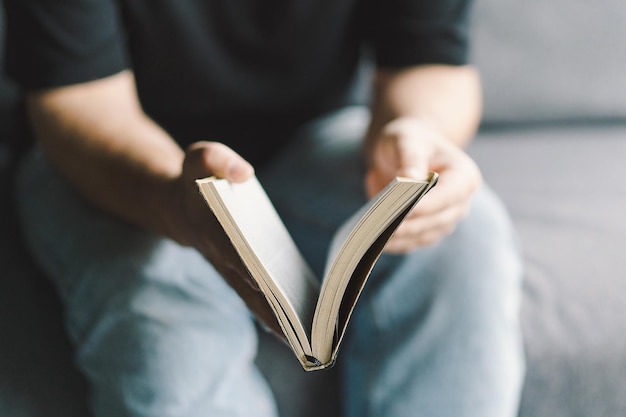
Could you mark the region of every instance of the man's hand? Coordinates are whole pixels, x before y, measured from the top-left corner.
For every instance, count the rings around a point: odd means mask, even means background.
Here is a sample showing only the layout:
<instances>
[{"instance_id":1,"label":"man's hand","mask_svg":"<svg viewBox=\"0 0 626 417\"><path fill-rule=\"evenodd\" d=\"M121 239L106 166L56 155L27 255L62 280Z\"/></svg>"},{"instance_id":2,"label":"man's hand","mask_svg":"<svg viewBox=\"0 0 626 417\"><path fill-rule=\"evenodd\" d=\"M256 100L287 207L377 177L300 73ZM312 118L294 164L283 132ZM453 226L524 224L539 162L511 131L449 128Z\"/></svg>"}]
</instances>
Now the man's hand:
<instances>
[{"instance_id":1,"label":"man's hand","mask_svg":"<svg viewBox=\"0 0 626 417\"><path fill-rule=\"evenodd\" d=\"M278 333L280 329L264 298L251 283L237 253L202 199L195 183L195 179L213 175L235 182L244 181L253 175L254 170L244 159L223 144L212 142L199 142L183 151L170 135L144 113L139 101L133 74L128 70L108 77L90 82L30 93L27 98L28 109L38 139L49 160L82 195L103 211L153 233L171 238L182 244L195 247L212 262L218 271L265 323Z\"/></svg>"},{"instance_id":2,"label":"man's hand","mask_svg":"<svg viewBox=\"0 0 626 417\"><path fill-rule=\"evenodd\" d=\"M440 175L438 185L430 191L409 215L386 246L386 251L393 253L404 253L423 246L432 245L454 230L457 224L468 212L471 197L482 181L482 177L476 164L459 147L443 136L427 123L415 118L408 117L396 119L384 126L369 148L369 169L366 175L366 191L371 198L396 176L402 176L420 179L426 178L428 171L436 171Z\"/></svg>"},{"instance_id":3,"label":"man's hand","mask_svg":"<svg viewBox=\"0 0 626 417\"><path fill-rule=\"evenodd\" d=\"M211 250L213 233L207 233L202 226L206 224L207 214L210 210L205 204L198 190L195 180L209 176L215 176L226 179L232 182L242 182L253 176L255 170L248 162L227 146L216 142L198 142L187 148L180 177L172 183L172 196L170 200L172 204L173 237L180 243L195 247L204 253Z\"/></svg>"},{"instance_id":4,"label":"man's hand","mask_svg":"<svg viewBox=\"0 0 626 417\"><path fill-rule=\"evenodd\" d=\"M212 142L199 142L183 151L170 135L147 116L139 103L133 74L127 70L109 77L89 82L28 94L29 111L38 138L49 160L93 204L108 213L145 229L174 239L183 244L196 246L200 240L202 219L206 218L208 208L204 206L195 183L195 179L212 175L222 177L234 182L242 181L253 175L254 170L244 159L223 144Z\"/></svg>"},{"instance_id":5,"label":"man's hand","mask_svg":"<svg viewBox=\"0 0 626 417\"><path fill-rule=\"evenodd\" d=\"M213 175L234 182L241 182L250 178L254 173L253 167L230 148L220 143L212 142L197 142L186 149L181 176L171 183L169 201L171 225L169 234L180 243L194 247L207 258L226 281L240 296L255 315L278 335L282 335L281 328L258 287L242 266L241 259L209 208L205 204L196 184L196 179Z\"/></svg>"}]
</instances>

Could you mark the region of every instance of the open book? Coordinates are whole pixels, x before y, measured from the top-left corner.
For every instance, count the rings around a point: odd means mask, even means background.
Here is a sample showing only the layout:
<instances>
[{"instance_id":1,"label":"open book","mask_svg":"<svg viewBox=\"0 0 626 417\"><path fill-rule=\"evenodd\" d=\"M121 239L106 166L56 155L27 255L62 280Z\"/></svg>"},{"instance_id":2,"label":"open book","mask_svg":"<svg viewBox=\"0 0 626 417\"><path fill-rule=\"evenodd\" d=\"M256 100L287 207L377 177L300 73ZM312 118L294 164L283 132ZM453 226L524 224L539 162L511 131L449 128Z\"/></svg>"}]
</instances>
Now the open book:
<instances>
[{"instance_id":1,"label":"open book","mask_svg":"<svg viewBox=\"0 0 626 417\"><path fill-rule=\"evenodd\" d=\"M240 295L254 314L268 327L287 342L305 370L323 369L334 364L348 321L369 274L387 242L404 218L423 195L435 185L438 175L432 172L424 181L398 177L349 219L337 232L330 248L326 270L321 286L297 248L262 187L255 176L243 183L233 183L213 177L197 180L198 187L217 221L214 228L220 251L206 255L214 266Z\"/></svg>"}]
</instances>

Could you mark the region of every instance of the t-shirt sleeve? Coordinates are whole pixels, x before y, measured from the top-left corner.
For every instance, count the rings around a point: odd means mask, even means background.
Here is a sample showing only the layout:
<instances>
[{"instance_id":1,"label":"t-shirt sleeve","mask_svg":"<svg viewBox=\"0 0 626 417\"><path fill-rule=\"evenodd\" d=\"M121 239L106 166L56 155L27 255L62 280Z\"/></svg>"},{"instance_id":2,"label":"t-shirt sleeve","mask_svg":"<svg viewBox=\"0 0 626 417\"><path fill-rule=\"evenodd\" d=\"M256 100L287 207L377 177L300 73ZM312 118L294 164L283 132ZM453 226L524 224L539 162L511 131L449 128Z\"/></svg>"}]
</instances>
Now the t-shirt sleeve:
<instances>
[{"instance_id":1,"label":"t-shirt sleeve","mask_svg":"<svg viewBox=\"0 0 626 417\"><path fill-rule=\"evenodd\" d=\"M90 81L114 74L126 68L127 62L123 38L118 20L118 13L113 0L5 0L7 33L6 42L6 70L9 76L16 80L23 88L33 90L56 87Z\"/></svg>"},{"instance_id":2,"label":"t-shirt sleeve","mask_svg":"<svg viewBox=\"0 0 626 417\"><path fill-rule=\"evenodd\" d=\"M373 6L370 10L368 33L376 55L377 65L385 67L403 67L422 64L439 64L462 65L468 62L468 35L470 0L374 0Z\"/></svg>"}]
</instances>

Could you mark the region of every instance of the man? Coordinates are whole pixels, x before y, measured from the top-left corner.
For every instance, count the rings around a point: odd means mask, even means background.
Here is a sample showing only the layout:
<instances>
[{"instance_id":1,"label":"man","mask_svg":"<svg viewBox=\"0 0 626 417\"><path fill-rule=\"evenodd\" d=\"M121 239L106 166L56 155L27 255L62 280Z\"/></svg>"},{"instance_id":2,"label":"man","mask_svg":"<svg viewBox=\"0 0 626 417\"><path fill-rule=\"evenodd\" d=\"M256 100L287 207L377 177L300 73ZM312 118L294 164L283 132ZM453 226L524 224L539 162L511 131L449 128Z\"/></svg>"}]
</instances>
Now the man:
<instances>
[{"instance_id":1,"label":"man","mask_svg":"<svg viewBox=\"0 0 626 417\"><path fill-rule=\"evenodd\" d=\"M497 199L482 185L480 171L462 149L473 136L480 116L479 76L466 62L468 2L462 0L412 1L218 1L8 0L8 71L26 91L27 105L38 145L21 167L18 196L26 235L33 252L64 298L69 332L76 346L78 363L92 385L95 416L276 416L273 398L254 363L257 333L242 301L202 256L215 250L211 234L205 228L206 213L193 180L212 174L239 182L257 173L313 268L322 270L327 242L341 222L396 175L424 177L429 169L440 172L439 183L398 230L373 273L354 314L337 366L342 366L345 416L515 416L522 374L522 359L517 318L520 267L509 222ZM371 84L371 113L364 109Z\"/></svg>"}]
</instances>

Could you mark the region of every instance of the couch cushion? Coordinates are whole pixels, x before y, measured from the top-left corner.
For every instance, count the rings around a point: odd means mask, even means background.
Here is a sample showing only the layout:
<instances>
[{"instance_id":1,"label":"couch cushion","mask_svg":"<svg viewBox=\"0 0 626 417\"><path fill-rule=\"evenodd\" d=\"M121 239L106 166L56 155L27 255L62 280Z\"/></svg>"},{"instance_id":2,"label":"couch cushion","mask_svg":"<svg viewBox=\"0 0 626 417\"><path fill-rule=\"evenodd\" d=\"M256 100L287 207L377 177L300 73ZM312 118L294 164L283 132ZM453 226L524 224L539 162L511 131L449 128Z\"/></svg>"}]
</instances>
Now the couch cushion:
<instances>
[{"instance_id":1,"label":"couch cushion","mask_svg":"<svg viewBox=\"0 0 626 417\"><path fill-rule=\"evenodd\" d=\"M587 126L484 132L470 150L482 167L485 178L502 197L509 207L519 232L525 256L526 276L522 313L522 322L528 360L528 374L523 396L521 416L580 417L609 417L626 415L626 381L624 374L626 367L626 259L624 252L626 246L626 165L623 161L626 150L626 126L595 128Z\"/></svg>"},{"instance_id":2,"label":"couch cushion","mask_svg":"<svg viewBox=\"0 0 626 417\"><path fill-rule=\"evenodd\" d=\"M623 29L626 25L626 3L622 0L580 1L556 0L476 0L473 27L473 60L482 72L485 89L485 120L489 123L507 121L537 121L561 119L626 118L626 52Z\"/></svg>"}]
</instances>

